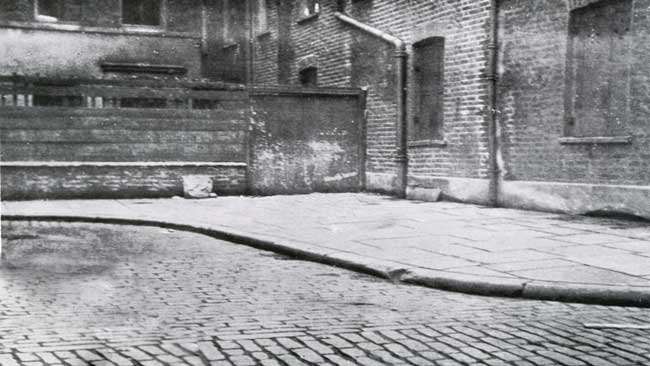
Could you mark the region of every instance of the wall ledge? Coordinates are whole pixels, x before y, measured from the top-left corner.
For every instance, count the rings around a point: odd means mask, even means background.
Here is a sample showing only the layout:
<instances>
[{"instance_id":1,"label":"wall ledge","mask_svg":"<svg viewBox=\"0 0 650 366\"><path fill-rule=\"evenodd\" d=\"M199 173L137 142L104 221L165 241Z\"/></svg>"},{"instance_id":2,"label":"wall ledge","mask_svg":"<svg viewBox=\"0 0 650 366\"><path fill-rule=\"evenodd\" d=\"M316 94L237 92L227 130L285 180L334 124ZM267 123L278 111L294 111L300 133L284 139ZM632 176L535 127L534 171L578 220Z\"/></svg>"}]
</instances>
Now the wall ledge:
<instances>
[{"instance_id":1,"label":"wall ledge","mask_svg":"<svg viewBox=\"0 0 650 366\"><path fill-rule=\"evenodd\" d=\"M261 38L265 38L271 36L271 34L272 34L270 30L266 30L256 33L255 37L259 39Z\"/></svg>"},{"instance_id":2,"label":"wall ledge","mask_svg":"<svg viewBox=\"0 0 650 366\"><path fill-rule=\"evenodd\" d=\"M630 144L632 141L632 136L604 136L582 137L563 137L559 138L559 142L564 145L579 144Z\"/></svg>"},{"instance_id":3,"label":"wall ledge","mask_svg":"<svg viewBox=\"0 0 650 366\"><path fill-rule=\"evenodd\" d=\"M229 40L225 42L225 43L222 47L222 49L227 50L234 49L238 49L239 47L239 43L235 41L231 40Z\"/></svg>"},{"instance_id":4,"label":"wall ledge","mask_svg":"<svg viewBox=\"0 0 650 366\"><path fill-rule=\"evenodd\" d=\"M319 13L318 11L311 14L304 16L300 18L295 22L298 24L302 24L307 22L313 19L317 19L319 17L320 11Z\"/></svg>"},{"instance_id":5,"label":"wall ledge","mask_svg":"<svg viewBox=\"0 0 650 366\"><path fill-rule=\"evenodd\" d=\"M435 139L431 140L421 140L409 141L408 143L408 147L446 147L447 145L447 141L443 140Z\"/></svg>"},{"instance_id":6,"label":"wall ledge","mask_svg":"<svg viewBox=\"0 0 650 366\"><path fill-rule=\"evenodd\" d=\"M173 38L201 39L201 35L189 32L180 32L168 31L162 28L154 27L136 27L132 26L116 27L100 27L86 26L74 23L56 23L34 22L6 21L0 21L0 27L7 28L65 32L86 33L135 36L145 36Z\"/></svg>"},{"instance_id":7,"label":"wall ledge","mask_svg":"<svg viewBox=\"0 0 650 366\"><path fill-rule=\"evenodd\" d=\"M133 63L103 62L99 65L103 73L139 73L158 74L179 75L183 75L187 74L187 68L181 65L168 65L160 64L138 63Z\"/></svg>"}]
</instances>

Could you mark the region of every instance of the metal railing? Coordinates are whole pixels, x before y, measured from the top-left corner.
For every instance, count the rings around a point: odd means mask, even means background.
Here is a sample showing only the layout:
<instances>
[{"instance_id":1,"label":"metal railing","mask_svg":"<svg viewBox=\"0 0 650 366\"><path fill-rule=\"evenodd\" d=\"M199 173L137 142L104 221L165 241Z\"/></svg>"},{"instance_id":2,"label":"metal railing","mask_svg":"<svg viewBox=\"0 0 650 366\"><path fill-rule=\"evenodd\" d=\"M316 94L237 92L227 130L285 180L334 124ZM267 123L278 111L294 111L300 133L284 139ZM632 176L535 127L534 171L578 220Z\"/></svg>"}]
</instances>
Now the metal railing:
<instances>
[{"instance_id":1,"label":"metal railing","mask_svg":"<svg viewBox=\"0 0 650 366\"><path fill-rule=\"evenodd\" d=\"M244 86L218 82L138 79L128 80L118 79L47 78L41 77L11 76L0 76L0 107L63 107L86 108L138 108L161 109L220 109L220 103L247 99L247 95Z\"/></svg>"}]
</instances>

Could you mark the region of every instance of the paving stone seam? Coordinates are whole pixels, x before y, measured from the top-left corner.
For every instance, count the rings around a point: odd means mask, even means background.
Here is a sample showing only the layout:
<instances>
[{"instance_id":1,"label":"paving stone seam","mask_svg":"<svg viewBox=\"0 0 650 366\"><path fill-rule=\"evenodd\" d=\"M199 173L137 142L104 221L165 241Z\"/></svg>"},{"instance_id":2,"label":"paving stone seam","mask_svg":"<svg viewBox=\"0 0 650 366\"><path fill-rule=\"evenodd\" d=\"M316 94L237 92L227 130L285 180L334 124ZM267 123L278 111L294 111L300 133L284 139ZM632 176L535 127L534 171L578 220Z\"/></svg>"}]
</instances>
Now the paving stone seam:
<instances>
[{"instance_id":1,"label":"paving stone seam","mask_svg":"<svg viewBox=\"0 0 650 366\"><path fill-rule=\"evenodd\" d=\"M247 232L239 232L235 229L227 230L211 227L172 222L155 219L140 219L109 216L53 215L35 215L12 214L0 216L0 220L11 221L40 221L98 223L157 227L196 233L262 250L270 251L300 259L324 264L359 272L398 282L449 291L476 295L521 298L532 300L539 300L617 306L624 306L650 308L650 287L588 285L584 284L568 285L559 285L555 282L532 280L493 279L492 283L483 276L465 275L459 276L443 271L428 271L436 274L421 274L418 267L404 266L396 266L395 262L381 261L351 253L327 248L321 248L311 245L309 250L298 248L302 243L289 240L279 240L271 237L267 240L252 236Z\"/></svg>"}]
</instances>

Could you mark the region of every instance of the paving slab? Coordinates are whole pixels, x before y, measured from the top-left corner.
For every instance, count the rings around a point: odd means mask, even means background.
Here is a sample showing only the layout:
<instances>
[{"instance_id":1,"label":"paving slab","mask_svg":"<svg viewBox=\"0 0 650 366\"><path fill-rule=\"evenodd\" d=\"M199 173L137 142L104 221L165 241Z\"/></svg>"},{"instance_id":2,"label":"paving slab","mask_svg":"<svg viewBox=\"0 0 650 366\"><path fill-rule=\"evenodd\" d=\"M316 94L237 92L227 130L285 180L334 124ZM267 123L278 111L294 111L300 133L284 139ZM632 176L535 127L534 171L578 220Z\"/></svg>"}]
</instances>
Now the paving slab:
<instances>
[{"instance_id":1,"label":"paving slab","mask_svg":"<svg viewBox=\"0 0 650 366\"><path fill-rule=\"evenodd\" d=\"M642 306L650 306L650 223L486 207L450 202L416 202L378 195L345 193L260 197L225 197L197 200L179 198L159 199L4 201L1 207L3 220L40 220L91 221L151 225L198 232L239 243L292 255L305 259L371 273L391 279L451 290L478 294Z\"/></svg>"}]
</instances>

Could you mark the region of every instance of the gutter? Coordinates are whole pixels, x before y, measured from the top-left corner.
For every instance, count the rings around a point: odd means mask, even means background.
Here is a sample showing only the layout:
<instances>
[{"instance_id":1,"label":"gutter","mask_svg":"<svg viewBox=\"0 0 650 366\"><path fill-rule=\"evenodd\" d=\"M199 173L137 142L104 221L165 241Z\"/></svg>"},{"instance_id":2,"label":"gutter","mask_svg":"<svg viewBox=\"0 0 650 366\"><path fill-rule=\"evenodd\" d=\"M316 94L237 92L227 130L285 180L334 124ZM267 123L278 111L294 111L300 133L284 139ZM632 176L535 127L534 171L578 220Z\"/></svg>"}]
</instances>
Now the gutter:
<instances>
[{"instance_id":1,"label":"gutter","mask_svg":"<svg viewBox=\"0 0 650 366\"><path fill-rule=\"evenodd\" d=\"M396 142L395 161L397 173L396 186L396 192L398 197L402 198L406 197L406 192L408 169L407 142L407 126L406 122L407 106L406 88L407 76L407 60L406 43L402 40L388 33L361 22L341 12L335 12L333 15L344 23L352 26L389 43L395 47L395 63L396 77L395 84L397 116L396 127Z\"/></svg>"},{"instance_id":2,"label":"gutter","mask_svg":"<svg viewBox=\"0 0 650 366\"><path fill-rule=\"evenodd\" d=\"M501 154L500 147L499 134L497 122L497 88L498 72L497 68L498 54L498 0L490 0L489 37L487 47L488 51L487 84L487 102L488 136L489 164L489 173L488 206L498 206L498 200L501 168L500 155Z\"/></svg>"}]
</instances>

